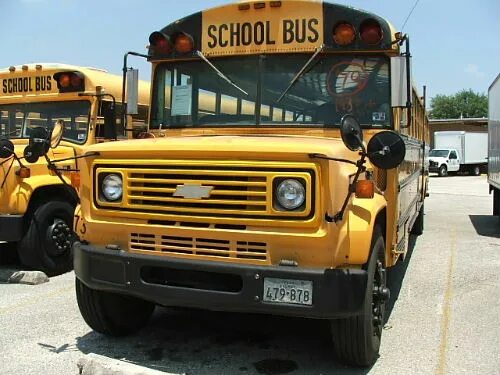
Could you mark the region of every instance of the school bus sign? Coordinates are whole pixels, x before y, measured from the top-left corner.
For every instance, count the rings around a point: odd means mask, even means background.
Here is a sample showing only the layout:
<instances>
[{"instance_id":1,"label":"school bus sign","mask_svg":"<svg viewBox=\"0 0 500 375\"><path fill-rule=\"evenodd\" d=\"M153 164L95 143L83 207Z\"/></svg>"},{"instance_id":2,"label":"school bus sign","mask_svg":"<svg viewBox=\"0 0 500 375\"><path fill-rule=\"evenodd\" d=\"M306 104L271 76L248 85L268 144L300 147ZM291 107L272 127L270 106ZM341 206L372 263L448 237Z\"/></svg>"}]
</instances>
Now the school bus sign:
<instances>
[{"instance_id":1,"label":"school bus sign","mask_svg":"<svg viewBox=\"0 0 500 375\"><path fill-rule=\"evenodd\" d=\"M51 75L18 75L16 74L11 77L0 79L0 96L24 95L46 93L57 93L57 86Z\"/></svg>"},{"instance_id":2,"label":"school bus sign","mask_svg":"<svg viewBox=\"0 0 500 375\"><path fill-rule=\"evenodd\" d=\"M228 18L221 15L228 12L228 7L215 8L203 12L202 19L202 52L207 55L248 54L263 52L283 52L312 51L323 43L323 10L321 2L312 2L306 16L303 12L303 4L295 2L282 2L280 7L265 13L250 6L248 10L232 12L231 22L220 21Z\"/></svg>"}]
</instances>

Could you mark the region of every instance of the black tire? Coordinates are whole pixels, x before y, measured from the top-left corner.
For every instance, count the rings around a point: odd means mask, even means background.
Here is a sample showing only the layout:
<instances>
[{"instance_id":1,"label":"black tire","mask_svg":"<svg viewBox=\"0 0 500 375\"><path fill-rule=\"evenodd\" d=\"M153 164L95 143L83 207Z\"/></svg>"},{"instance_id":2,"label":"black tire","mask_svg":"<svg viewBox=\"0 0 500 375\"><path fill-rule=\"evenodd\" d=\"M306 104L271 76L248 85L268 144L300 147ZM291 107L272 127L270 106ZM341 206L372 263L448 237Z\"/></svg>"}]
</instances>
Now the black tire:
<instances>
[{"instance_id":1,"label":"black tire","mask_svg":"<svg viewBox=\"0 0 500 375\"><path fill-rule=\"evenodd\" d=\"M411 234L418 235L419 235L423 234L424 228L424 204L422 204L416 220L415 221L411 230Z\"/></svg>"},{"instance_id":2,"label":"black tire","mask_svg":"<svg viewBox=\"0 0 500 375\"><path fill-rule=\"evenodd\" d=\"M386 282L386 275L384 263L385 244L380 229L376 228L372 240L371 254L368 263L364 266L368 273L368 281L363 310L361 315L331 321L331 328L333 337L335 354L340 361L347 364L360 367L372 366L378 357L383 327L385 320L385 304L389 298L390 294Z\"/></svg>"},{"instance_id":3,"label":"black tire","mask_svg":"<svg viewBox=\"0 0 500 375\"><path fill-rule=\"evenodd\" d=\"M68 271L73 268L73 257L72 246L75 239L75 236L72 230L74 207L67 202L57 201L50 201L39 206L35 211L31 218L27 232L19 243L17 248L20 260L23 265L31 268L43 271L50 276L57 275Z\"/></svg>"},{"instance_id":4,"label":"black tire","mask_svg":"<svg viewBox=\"0 0 500 375\"><path fill-rule=\"evenodd\" d=\"M493 188L493 215L499 217L500 219L500 191L495 188Z\"/></svg>"},{"instance_id":5,"label":"black tire","mask_svg":"<svg viewBox=\"0 0 500 375\"><path fill-rule=\"evenodd\" d=\"M441 177L443 177L447 176L448 173L447 166L443 164L443 165L440 166L438 171L438 175Z\"/></svg>"},{"instance_id":6,"label":"black tire","mask_svg":"<svg viewBox=\"0 0 500 375\"><path fill-rule=\"evenodd\" d=\"M87 324L95 331L106 335L115 336L124 336L135 332L144 327L148 322L155 308L154 304L134 297L90 289L77 278L75 282L77 301L82 316Z\"/></svg>"},{"instance_id":7,"label":"black tire","mask_svg":"<svg viewBox=\"0 0 500 375\"><path fill-rule=\"evenodd\" d=\"M480 176L481 172L480 166L476 165L475 165L471 167L470 173L474 176Z\"/></svg>"}]
</instances>

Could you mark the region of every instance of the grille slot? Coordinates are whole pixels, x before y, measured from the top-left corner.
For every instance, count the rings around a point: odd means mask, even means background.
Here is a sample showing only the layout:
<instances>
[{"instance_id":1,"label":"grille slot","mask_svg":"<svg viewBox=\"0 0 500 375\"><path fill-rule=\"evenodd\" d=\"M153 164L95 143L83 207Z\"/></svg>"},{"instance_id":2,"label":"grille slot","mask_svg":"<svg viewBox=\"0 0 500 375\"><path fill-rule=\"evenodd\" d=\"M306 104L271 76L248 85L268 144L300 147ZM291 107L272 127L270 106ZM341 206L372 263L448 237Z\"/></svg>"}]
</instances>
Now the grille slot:
<instances>
[{"instance_id":1,"label":"grille slot","mask_svg":"<svg viewBox=\"0 0 500 375\"><path fill-rule=\"evenodd\" d=\"M131 233L129 242L131 251L145 252L149 253L178 254L195 256L206 256L226 258L236 258L250 260L257 260L266 261L268 258L268 247L267 243L261 242L252 242L232 240L226 240L206 238L198 238L179 236L158 236L151 234Z\"/></svg>"}]
</instances>

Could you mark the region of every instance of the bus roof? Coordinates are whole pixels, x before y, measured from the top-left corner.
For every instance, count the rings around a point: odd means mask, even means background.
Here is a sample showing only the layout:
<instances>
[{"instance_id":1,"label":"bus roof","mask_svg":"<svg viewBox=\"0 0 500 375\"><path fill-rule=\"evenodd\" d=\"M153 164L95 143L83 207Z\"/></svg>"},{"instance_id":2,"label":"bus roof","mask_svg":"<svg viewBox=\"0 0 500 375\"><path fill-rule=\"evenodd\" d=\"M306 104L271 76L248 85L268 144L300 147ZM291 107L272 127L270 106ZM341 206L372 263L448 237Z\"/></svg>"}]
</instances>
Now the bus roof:
<instances>
[{"instance_id":1,"label":"bus roof","mask_svg":"<svg viewBox=\"0 0 500 375\"><path fill-rule=\"evenodd\" d=\"M87 67L57 63L31 63L21 65L11 66L7 68L0 69L0 97L3 101L11 99L17 99L21 97L29 97L34 98L39 96L33 96L18 92L11 94L2 90L3 81L13 78L19 78L27 76L44 75L52 77L55 73L64 72L78 72L84 75L85 79L85 92L91 93L95 91L97 86L101 86L105 93L112 94L119 103L121 101L122 91L122 76L109 73L105 70L93 67ZM149 105L149 96L150 84L146 81L139 81L139 103L145 105ZM50 94L60 94L57 92L50 92Z\"/></svg>"},{"instance_id":2,"label":"bus roof","mask_svg":"<svg viewBox=\"0 0 500 375\"><path fill-rule=\"evenodd\" d=\"M395 39L396 29L385 19L373 13L348 6L315 0L296 0L271 2L267 1L247 0L228 4L203 10L168 24L160 32L169 38L172 45L180 34L187 34L193 37L194 49L208 56L217 56L266 53L313 52L323 44L326 50L343 52L348 51L362 52L393 51L400 49ZM339 45L334 40L334 29L341 23L350 23L358 36L361 26L374 21L380 25L381 39L377 43L367 44L358 37L347 45Z\"/></svg>"}]
</instances>

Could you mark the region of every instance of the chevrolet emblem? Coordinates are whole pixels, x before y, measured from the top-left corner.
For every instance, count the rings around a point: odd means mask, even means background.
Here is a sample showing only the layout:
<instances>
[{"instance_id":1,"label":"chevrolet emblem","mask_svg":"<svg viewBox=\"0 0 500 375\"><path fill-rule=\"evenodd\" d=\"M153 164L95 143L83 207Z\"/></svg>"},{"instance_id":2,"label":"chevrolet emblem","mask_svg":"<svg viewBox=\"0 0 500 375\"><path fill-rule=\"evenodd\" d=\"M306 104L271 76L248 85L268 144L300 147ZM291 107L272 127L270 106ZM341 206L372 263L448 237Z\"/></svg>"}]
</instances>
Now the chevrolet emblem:
<instances>
[{"instance_id":1,"label":"chevrolet emblem","mask_svg":"<svg viewBox=\"0 0 500 375\"><path fill-rule=\"evenodd\" d=\"M212 186L203 186L195 184L185 184L183 185L177 185L175 191L173 195L175 197L181 197L189 199L199 199L206 198L210 197L211 192L214 187Z\"/></svg>"}]
</instances>

